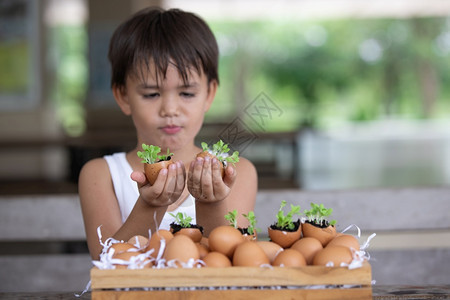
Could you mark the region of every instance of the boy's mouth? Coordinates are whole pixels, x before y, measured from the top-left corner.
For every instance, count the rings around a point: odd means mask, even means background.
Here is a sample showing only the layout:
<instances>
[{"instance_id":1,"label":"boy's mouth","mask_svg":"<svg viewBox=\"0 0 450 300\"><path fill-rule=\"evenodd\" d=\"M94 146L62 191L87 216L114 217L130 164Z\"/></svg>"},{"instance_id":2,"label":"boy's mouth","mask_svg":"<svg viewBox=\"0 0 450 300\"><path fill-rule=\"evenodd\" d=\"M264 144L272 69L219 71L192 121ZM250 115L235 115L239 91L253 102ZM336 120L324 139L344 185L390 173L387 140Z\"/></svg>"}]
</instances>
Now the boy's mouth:
<instances>
[{"instance_id":1,"label":"boy's mouth","mask_svg":"<svg viewBox=\"0 0 450 300\"><path fill-rule=\"evenodd\" d=\"M178 133L181 129L181 127L180 126L172 125L169 125L165 126L161 128L163 132L165 132L167 134L174 134Z\"/></svg>"}]
</instances>

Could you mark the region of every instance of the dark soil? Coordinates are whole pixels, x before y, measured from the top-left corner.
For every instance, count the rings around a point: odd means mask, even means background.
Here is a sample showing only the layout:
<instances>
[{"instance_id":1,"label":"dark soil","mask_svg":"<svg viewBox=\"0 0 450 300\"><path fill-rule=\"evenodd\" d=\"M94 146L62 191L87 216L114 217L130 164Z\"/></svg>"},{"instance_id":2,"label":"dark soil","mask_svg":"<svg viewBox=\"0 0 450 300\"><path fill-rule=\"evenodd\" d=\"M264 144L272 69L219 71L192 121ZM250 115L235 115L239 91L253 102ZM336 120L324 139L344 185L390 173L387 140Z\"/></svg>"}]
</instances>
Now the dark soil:
<instances>
[{"instance_id":1,"label":"dark soil","mask_svg":"<svg viewBox=\"0 0 450 300\"><path fill-rule=\"evenodd\" d=\"M294 224L294 229L282 228L279 227L275 225L277 224L275 223L271 225L270 226L271 229L276 230L281 230L289 232L296 232L298 229L300 225L300 221L298 218L298 220L293 222Z\"/></svg>"},{"instance_id":2,"label":"dark soil","mask_svg":"<svg viewBox=\"0 0 450 300\"><path fill-rule=\"evenodd\" d=\"M322 228L326 228L330 226L329 222L326 220L321 220L323 221L319 224L314 223L316 222L306 221L304 222L307 223L308 223L316 227Z\"/></svg>"},{"instance_id":3,"label":"dark soil","mask_svg":"<svg viewBox=\"0 0 450 300\"><path fill-rule=\"evenodd\" d=\"M170 224L170 228L172 229L172 233L174 234L184 228L198 228L202 234L203 236L203 227L199 225L195 224L189 224L189 227L182 227L182 226L174 222Z\"/></svg>"},{"instance_id":4,"label":"dark soil","mask_svg":"<svg viewBox=\"0 0 450 300\"><path fill-rule=\"evenodd\" d=\"M240 227L236 228L241 232L242 235L248 234L246 235L252 235L248 232L248 228L241 228Z\"/></svg>"},{"instance_id":5,"label":"dark soil","mask_svg":"<svg viewBox=\"0 0 450 300\"><path fill-rule=\"evenodd\" d=\"M158 160L157 163L160 162L164 161L168 161L171 160L171 156L170 156L165 159Z\"/></svg>"}]
</instances>

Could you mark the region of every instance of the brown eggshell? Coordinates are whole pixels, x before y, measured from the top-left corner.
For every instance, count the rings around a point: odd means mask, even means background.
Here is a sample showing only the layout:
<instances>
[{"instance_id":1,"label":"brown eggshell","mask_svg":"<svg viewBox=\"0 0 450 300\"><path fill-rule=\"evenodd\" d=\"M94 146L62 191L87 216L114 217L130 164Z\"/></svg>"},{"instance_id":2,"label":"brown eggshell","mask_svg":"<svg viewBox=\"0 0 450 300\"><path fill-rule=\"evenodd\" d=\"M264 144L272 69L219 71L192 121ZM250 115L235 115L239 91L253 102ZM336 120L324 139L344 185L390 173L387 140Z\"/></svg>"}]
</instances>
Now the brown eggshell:
<instances>
[{"instance_id":1,"label":"brown eggshell","mask_svg":"<svg viewBox=\"0 0 450 300\"><path fill-rule=\"evenodd\" d=\"M162 161L152 164L144 164L144 170L146 177L150 184L151 185L153 185L156 180L161 169L168 168L170 164L172 164L173 163L169 160L170 161Z\"/></svg>"},{"instance_id":2,"label":"brown eggshell","mask_svg":"<svg viewBox=\"0 0 450 300\"><path fill-rule=\"evenodd\" d=\"M239 230L231 226L223 225L224 226L219 226L213 229L208 237L209 245L210 250L219 252L225 255L230 258L232 257L235 250L238 245L244 242L244 238Z\"/></svg>"},{"instance_id":3,"label":"brown eggshell","mask_svg":"<svg viewBox=\"0 0 450 300\"><path fill-rule=\"evenodd\" d=\"M207 156L211 158L212 159L217 157L207 151L204 151L197 154L197 157L204 158ZM219 161L220 170L222 178L224 177L225 171L224 167L222 162Z\"/></svg>"},{"instance_id":4,"label":"brown eggshell","mask_svg":"<svg viewBox=\"0 0 450 300\"><path fill-rule=\"evenodd\" d=\"M326 245L328 246L326 247L339 245L348 247L357 251L361 250L360 249L359 241L358 240L355 236L347 234L342 234L337 236L333 239Z\"/></svg>"},{"instance_id":5,"label":"brown eggshell","mask_svg":"<svg viewBox=\"0 0 450 300\"><path fill-rule=\"evenodd\" d=\"M306 237L312 237L317 239L321 242L323 247L325 247L328 243L330 241L337 235L336 230L334 226L329 226L325 228L321 228L313 225L309 223L303 223L302 226L303 236Z\"/></svg>"},{"instance_id":6,"label":"brown eggshell","mask_svg":"<svg viewBox=\"0 0 450 300\"><path fill-rule=\"evenodd\" d=\"M206 267L220 267L218 268L225 267L231 267L232 265L230 259L222 253L213 251L214 252L209 252L203 259L203 260L206 265Z\"/></svg>"},{"instance_id":7,"label":"brown eggshell","mask_svg":"<svg viewBox=\"0 0 450 300\"><path fill-rule=\"evenodd\" d=\"M341 263L349 264L353 259L351 250L347 247L343 246L329 246L331 247L326 247L319 251L315 256L313 260L313 265L320 265L324 266L331 262L333 263L333 266L337 267L341 265Z\"/></svg>"},{"instance_id":8,"label":"brown eggshell","mask_svg":"<svg viewBox=\"0 0 450 300\"><path fill-rule=\"evenodd\" d=\"M269 259L269 262L272 264L276 256L277 256L279 252L283 251L283 248L279 245L273 242L269 241L256 241L256 242L263 250Z\"/></svg>"},{"instance_id":9,"label":"brown eggshell","mask_svg":"<svg viewBox=\"0 0 450 300\"><path fill-rule=\"evenodd\" d=\"M149 240L147 237L141 235L138 235L134 236L128 240L128 243L133 245L137 248L140 249L144 249L148 246Z\"/></svg>"},{"instance_id":10,"label":"brown eggshell","mask_svg":"<svg viewBox=\"0 0 450 300\"><path fill-rule=\"evenodd\" d=\"M295 267L305 266L307 264L305 259L301 253L295 250L291 249L285 249L285 250L281 252L276 256L272 265L274 266Z\"/></svg>"},{"instance_id":11,"label":"brown eggshell","mask_svg":"<svg viewBox=\"0 0 450 300\"><path fill-rule=\"evenodd\" d=\"M291 247L291 249L295 250L301 253L305 259L308 265L311 265L314 257L316 253L322 249L323 249L323 247L320 241L314 238L310 237L304 237L294 243Z\"/></svg>"},{"instance_id":12,"label":"brown eggshell","mask_svg":"<svg viewBox=\"0 0 450 300\"><path fill-rule=\"evenodd\" d=\"M247 234L243 234L244 239L248 241L257 241L257 235L256 231L251 235Z\"/></svg>"},{"instance_id":13,"label":"brown eggshell","mask_svg":"<svg viewBox=\"0 0 450 300\"><path fill-rule=\"evenodd\" d=\"M117 254L130 251L131 252L136 252L140 249L137 248L133 245L126 242L120 242L116 243L113 243L108 250L108 252L114 249L114 253L113 256L117 255Z\"/></svg>"},{"instance_id":14,"label":"brown eggshell","mask_svg":"<svg viewBox=\"0 0 450 300\"><path fill-rule=\"evenodd\" d=\"M165 251L163 257L166 261L177 260L175 261L180 262L187 263L191 259L198 260L200 257L199 251L195 243L188 236L184 235L177 235L172 238L168 243Z\"/></svg>"},{"instance_id":15,"label":"brown eggshell","mask_svg":"<svg viewBox=\"0 0 450 300\"><path fill-rule=\"evenodd\" d=\"M203 236L202 237L202 238L200 242L199 243L203 244L205 246L209 249L209 239L207 237Z\"/></svg>"},{"instance_id":16,"label":"brown eggshell","mask_svg":"<svg viewBox=\"0 0 450 300\"><path fill-rule=\"evenodd\" d=\"M269 227L268 230L268 234L271 240L279 245L284 248L288 248L289 247L298 240L300 239L302 233L302 229L300 225L298 229L298 230L294 232L273 229Z\"/></svg>"},{"instance_id":17,"label":"brown eggshell","mask_svg":"<svg viewBox=\"0 0 450 300\"><path fill-rule=\"evenodd\" d=\"M119 259L127 262L130 261L131 258L136 256L142 254L142 252L122 252L117 254L116 254L112 257L115 259ZM117 270L118 269L125 269L129 266L126 264L114 264ZM148 263L143 267L148 268L150 267L154 264L150 261L148 261Z\"/></svg>"},{"instance_id":18,"label":"brown eggshell","mask_svg":"<svg viewBox=\"0 0 450 300\"><path fill-rule=\"evenodd\" d=\"M245 241L237 246L234 252L233 258L232 263L233 261L233 266L241 266L258 267L264 264L268 264L270 263L269 259L261 247L255 242Z\"/></svg>"},{"instance_id":19,"label":"brown eggshell","mask_svg":"<svg viewBox=\"0 0 450 300\"><path fill-rule=\"evenodd\" d=\"M198 249L199 253L200 259L202 259L209 253L209 249L204 245L200 243L195 243Z\"/></svg>"},{"instance_id":20,"label":"brown eggshell","mask_svg":"<svg viewBox=\"0 0 450 300\"><path fill-rule=\"evenodd\" d=\"M196 243L200 242L203 236L202 233L199 228L195 228L183 228L178 231L174 233L174 236L181 234L185 235L189 237Z\"/></svg>"},{"instance_id":21,"label":"brown eggshell","mask_svg":"<svg viewBox=\"0 0 450 300\"><path fill-rule=\"evenodd\" d=\"M146 252L152 249L154 249L154 250L151 254L150 253L151 257L156 258L159 252L161 241L163 238L165 240L165 244L167 247L167 243L173 238L173 234L169 231L164 229L160 229L153 234L149 240L149 243L145 251Z\"/></svg>"}]
</instances>

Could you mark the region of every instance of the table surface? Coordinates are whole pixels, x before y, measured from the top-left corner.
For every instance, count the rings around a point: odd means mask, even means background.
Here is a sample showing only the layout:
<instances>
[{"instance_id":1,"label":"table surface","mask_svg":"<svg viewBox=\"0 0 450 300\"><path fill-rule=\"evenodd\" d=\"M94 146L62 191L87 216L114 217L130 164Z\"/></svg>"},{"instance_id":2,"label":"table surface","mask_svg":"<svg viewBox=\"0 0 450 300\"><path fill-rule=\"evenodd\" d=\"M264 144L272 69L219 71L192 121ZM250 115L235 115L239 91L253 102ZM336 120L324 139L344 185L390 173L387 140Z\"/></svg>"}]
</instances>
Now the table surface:
<instances>
[{"instance_id":1,"label":"table surface","mask_svg":"<svg viewBox=\"0 0 450 300\"><path fill-rule=\"evenodd\" d=\"M450 299L450 285L428 286L405 286L373 285L372 289L373 293L373 299ZM0 292L0 299L46 299L50 300L59 299L63 300L66 299L91 299L91 293L89 292L84 293L81 297L77 297L74 295L82 292L78 292L20 292L6 293Z\"/></svg>"}]
</instances>

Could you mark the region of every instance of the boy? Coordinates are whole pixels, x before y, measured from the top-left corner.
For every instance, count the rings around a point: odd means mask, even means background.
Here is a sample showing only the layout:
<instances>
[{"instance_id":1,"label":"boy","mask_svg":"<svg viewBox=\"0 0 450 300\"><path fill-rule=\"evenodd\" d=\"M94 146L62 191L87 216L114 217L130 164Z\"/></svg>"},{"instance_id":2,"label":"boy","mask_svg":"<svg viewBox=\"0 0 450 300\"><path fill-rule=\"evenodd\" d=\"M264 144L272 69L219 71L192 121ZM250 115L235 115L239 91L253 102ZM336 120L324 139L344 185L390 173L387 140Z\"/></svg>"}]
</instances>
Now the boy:
<instances>
[{"instance_id":1,"label":"boy","mask_svg":"<svg viewBox=\"0 0 450 300\"><path fill-rule=\"evenodd\" d=\"M237 209L239 213L247 213L254 209L257 189L257 175L252 163L241 157L235 168L229 165L222 180L219 168L219 162L215 159L195 157L202 150L193 143L202 125L204 116L213 102L218 85L218 46L213 34L205 22L193 14L177 10L146 9L134 15L117 28L111 39L108 57L112 67L112 77L111 84L114 97L122 112L132 118L137 132L137 147L128 153L119 153L90 161L81 170L79 181L79 192L89 251L93 259L98 259L102 248L98 240L97 228L101 225L103 239L110 237L126 241L134 235L148 236L149 228L153 233L159 228L168 229L168 224L174 220L167 213L184 212L193 217L196 223L204 227L206 237L214 227L226 224L224 217L228 212ZM143 165L137 155L142 143L160 146L164 153L167 148L174 153L172 166L161 171L154 185L150 186L143 172Z\"/></svg>"}]
</instances>

